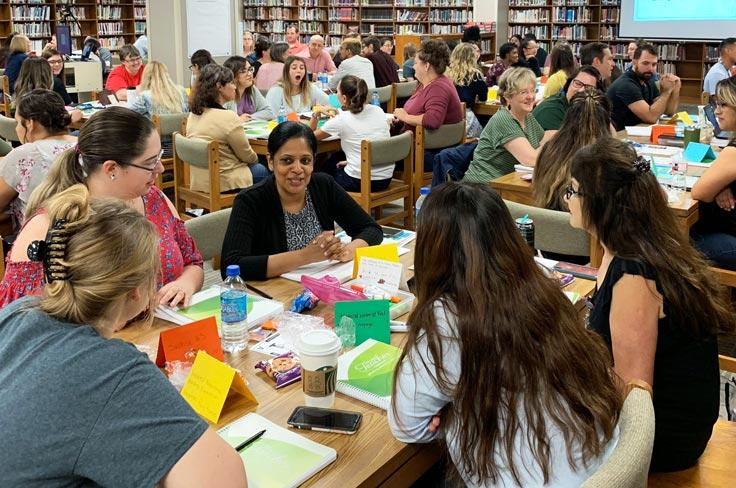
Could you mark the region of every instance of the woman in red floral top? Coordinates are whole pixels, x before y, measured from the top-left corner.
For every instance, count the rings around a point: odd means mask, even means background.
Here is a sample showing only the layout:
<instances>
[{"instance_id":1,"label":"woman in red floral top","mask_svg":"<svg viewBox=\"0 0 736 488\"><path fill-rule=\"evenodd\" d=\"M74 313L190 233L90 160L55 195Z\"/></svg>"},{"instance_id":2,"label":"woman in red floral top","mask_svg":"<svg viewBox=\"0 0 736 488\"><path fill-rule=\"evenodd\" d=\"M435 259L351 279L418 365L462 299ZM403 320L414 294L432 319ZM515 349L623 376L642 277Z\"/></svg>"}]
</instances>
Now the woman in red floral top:
<instances>
[{"instance_id":1,"label":"woman in red floral top","mask_svg":"<svg viewBox=\"0 0 736 488\"><path fill-rule=\"evenodd\" d=\"M93 198L115 198L123 200L148 218L157 228L160 238L161 277L156 298L157 304L176 305L188 305L192 294L201 289L203 281L202 257L171 202L154 184L156 177L162 172L160 139L154 125L145 117L122 107L111 107L92 116L80 131L77 147L64 152L53 164L45 180L33 193L27 205L25 223L6 259L6 273L0 285L0 308L22 296L37 293L45 285L42 263L30 261L27 255L28 245L35 240L44 239L50 225L43 206L48 198L77 183L86 184Z\"/></svg>"}]
</instances>

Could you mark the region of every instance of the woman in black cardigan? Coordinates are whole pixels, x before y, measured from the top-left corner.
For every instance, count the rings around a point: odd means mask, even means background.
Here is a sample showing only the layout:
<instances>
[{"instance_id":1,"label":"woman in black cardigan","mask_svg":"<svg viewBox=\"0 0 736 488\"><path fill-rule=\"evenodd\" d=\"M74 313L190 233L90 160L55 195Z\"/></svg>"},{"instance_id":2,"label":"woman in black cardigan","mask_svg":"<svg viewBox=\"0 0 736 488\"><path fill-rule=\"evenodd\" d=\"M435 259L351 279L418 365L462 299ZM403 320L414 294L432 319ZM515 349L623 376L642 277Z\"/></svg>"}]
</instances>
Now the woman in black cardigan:
<instances>
[{"instance_id":1,"label":"woman in black cardigan","mask_svg":"<svg viewBox=\"0 0 736 488\"><path fill-rule=\"evenodd\" d=\"M235 199L222 249L222 273L230 263L239 265L242 277L247 280L262 280L280 275L303 265L329 259L344 261L353 260L355 248L380 244L383 236L380 226L327 174L313 173L317 142L312 129L298 122L285 122L275 127L268 139L268 168L275 173L258 184L240 192ZM343 244L334 234L335 221L352 239L351 243Z\"/></svg>"}]
</instances>

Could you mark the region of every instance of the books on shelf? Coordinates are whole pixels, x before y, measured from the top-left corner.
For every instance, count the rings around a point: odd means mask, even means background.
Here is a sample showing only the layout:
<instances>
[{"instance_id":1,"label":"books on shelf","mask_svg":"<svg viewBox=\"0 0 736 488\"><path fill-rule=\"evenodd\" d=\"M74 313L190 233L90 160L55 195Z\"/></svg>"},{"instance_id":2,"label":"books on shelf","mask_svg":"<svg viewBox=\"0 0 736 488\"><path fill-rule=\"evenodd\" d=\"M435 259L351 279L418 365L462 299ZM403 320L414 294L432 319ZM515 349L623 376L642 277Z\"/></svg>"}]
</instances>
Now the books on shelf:
<instances>
[{"instance_id":1,"label":"books on shelf","mask_svg":"<svg viewBox=\"0 0 736 488\"><path fill-rule=\"evenodd\" d=\"M255 413L249 413L218 431L218 433L233 449L262 430L266 431L261 437L238 452L245 465L248 484L255 487L280 487L289 488L298 486L336 460L337 454L335 450L327 446L317 443L286 428L280 426Z\"/></svg>"}]
</instances>

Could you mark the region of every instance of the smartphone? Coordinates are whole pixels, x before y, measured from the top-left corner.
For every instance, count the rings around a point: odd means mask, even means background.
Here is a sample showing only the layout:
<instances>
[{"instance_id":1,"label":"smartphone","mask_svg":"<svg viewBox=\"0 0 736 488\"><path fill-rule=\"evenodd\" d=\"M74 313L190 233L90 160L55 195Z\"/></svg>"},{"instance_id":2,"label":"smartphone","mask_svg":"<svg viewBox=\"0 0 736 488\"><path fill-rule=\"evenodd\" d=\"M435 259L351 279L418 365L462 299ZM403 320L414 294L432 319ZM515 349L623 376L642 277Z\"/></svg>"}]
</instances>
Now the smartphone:
<instances>
[{"instance_id":1,"label":"smartphone","mask_svg":"<svg viewBox=\"0 0 736 488\"><path fill-rule=\"evenodd\" d=\"M352 434L356 432L362 420L362 414L355 412L337 410L303 406L299 406L293 411L288 420L287 424L295 428L310 430L341 433Z\"/></svg>"}]
</instances>

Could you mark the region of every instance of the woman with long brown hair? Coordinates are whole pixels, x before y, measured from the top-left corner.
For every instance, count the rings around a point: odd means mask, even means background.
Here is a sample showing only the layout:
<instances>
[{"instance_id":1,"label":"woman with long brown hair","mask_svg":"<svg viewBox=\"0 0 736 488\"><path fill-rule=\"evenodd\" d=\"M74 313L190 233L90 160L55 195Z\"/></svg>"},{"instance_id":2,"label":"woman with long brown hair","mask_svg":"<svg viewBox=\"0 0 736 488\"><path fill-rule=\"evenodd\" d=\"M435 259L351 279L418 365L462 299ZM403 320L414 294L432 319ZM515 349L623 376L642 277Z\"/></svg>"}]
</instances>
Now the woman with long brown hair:
<instances>
[{"instance_id":1,"label":"woman with long brown hair","mask_svg":"<svg viewBox=\"0 0 736 488\"><path fill-rule=\"evenodd\" d=\"M326 106L330 103L327 95L315 85L308 81L306 65L302 57L290 56L285 60L281 80L270 88L266 96L266 100L271 108L272 113L278 115L281 109L287 112L295 112L299 113L311 111L315 104Z\"/></svg>"},{"instance_id":2,"label":"woman with long brown hair","mask_svg":"<svg viewBox=\"0 0 736 488\"><path fill-rule=\"evenodd\" d=\"M487 184L447 183L431 191L419 215L415 260L417 304L409 319L409 335L396 373L389 421L395 436L405 442L430 442L437 434L438 415L449 453L465 483L471 486L579 486L610 455L618 436L617 422L622 402L609 368L610 359L600 338L585 329L575 309L554 280L548 278L535 263L501 198Z\"/></svg>"},{"instance_id":3,"label":"woman with long brown hair","mask_svg":"<svg viewBox=\"0 0 736 488\"><path fill-rule=\"evenodd\" d=\"M576 62L570 45L564 42L554 47L550 56L551 61L549 78L545 86L544 94L544 98L548 98L562 90L568 78L573 75L576 67Z\"/></svg>"},{"instance_id":4,"label":"woman with long brown hair","mask_svg":"<svg viewBox=\"0 0 736 488\"><path fill-rule=\"evenodd\" d=\"M716 332L733 328L733 316L716 278L709 273L707 262L692 246L677 221L647 161L639 157L629 145L613 138L604 138L582 149L574 156L571 169L572 181L567 194L572 226L587 230L599 239L604 249L604 256L598 272L598 285L589 319L589 327L601 335L611 350L615 371L624 383L637 378L652 385L656 425L651 471L675 471L694 465L708 443L713 425L718 417L719 387L719 371Z\"/></svg>"},{"instance_id":5,"label":"woman with long brown hair","mask_svg":"<svg viewBox=\"0 0 736 488\"><path fill-rule=\"evenodd\" d=\"M577 94L572 98L561 127L550 141L541 148L534 170L534 195L537 206L560 211L567 211L567 204L565 200L565 191L570 179L570 163L577 150L604 137L611 137L610 126L610 103L604 93L594 88L587 88L582 92Z\"/></svg>"}]
</instances>

